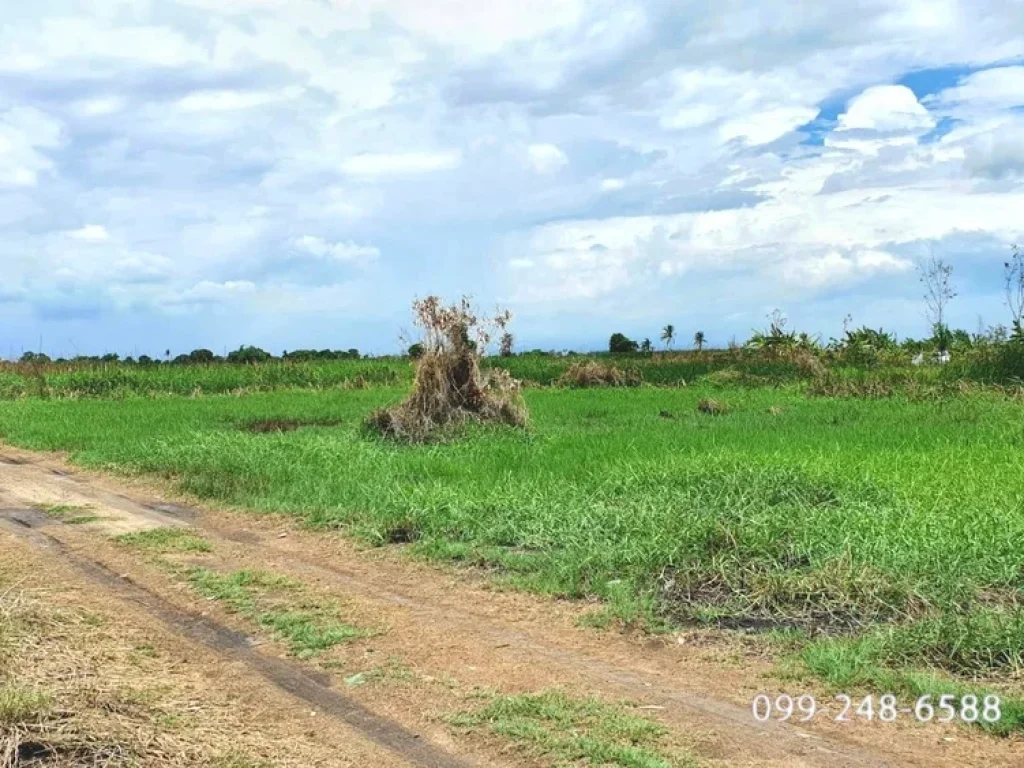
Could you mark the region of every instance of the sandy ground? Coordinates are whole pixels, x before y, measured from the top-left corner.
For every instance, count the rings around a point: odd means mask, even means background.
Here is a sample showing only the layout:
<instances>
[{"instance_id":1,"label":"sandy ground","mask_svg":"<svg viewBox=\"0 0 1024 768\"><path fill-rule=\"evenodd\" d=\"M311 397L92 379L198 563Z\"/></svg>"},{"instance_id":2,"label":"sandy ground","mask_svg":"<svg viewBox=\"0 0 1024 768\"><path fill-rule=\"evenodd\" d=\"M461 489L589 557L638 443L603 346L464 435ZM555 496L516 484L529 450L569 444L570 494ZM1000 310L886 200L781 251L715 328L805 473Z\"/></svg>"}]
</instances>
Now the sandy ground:
<instances>
[{"instance_id":1,"label":"sandy ground","mask_svg":"<svg viewBox=\"0 0 1024 768\"><path fill-rule=\"evenodd\" d=\"M478 573L415 563L395 549L362 550L335 533L303 530L287 517L257 515L192 504L146 482L121 480L72 469L59 457L0 447L0 556L25 563L34 578L73 591L75 598L145 634L177 661L173 669L209 684L194 691L196 701L215 710L230 690L247 733L260 735L249 748L278 764L333 765L543 765L498 739L452 729L446 717L467 707L477 692L525 693L553 689L635 703L670 729L674 739L707 765L739 766L1024 766L1024 741L996 739L967 728L940 724L835 722L826 713L808 724L759 723L751 715L750 702L758 692L812 694L825 703L833 698L810 682L785 683L771 676L772 663L755 644L735 635L693 631L657 638L584 628L579 618L594 607L499 590ZM245 620L197 597L150 557L111 541L113 534L171 525L191 528L213 543L213 551L179 558L220 571L259 568L295 577L319 597L341 606L347 620L374 633L313 660L298 661ZM53 505L76 508L98 520L70 526L31 510ZM356 675L371 681L357 686L345 683Z\"/></svg>"}]
</instances>

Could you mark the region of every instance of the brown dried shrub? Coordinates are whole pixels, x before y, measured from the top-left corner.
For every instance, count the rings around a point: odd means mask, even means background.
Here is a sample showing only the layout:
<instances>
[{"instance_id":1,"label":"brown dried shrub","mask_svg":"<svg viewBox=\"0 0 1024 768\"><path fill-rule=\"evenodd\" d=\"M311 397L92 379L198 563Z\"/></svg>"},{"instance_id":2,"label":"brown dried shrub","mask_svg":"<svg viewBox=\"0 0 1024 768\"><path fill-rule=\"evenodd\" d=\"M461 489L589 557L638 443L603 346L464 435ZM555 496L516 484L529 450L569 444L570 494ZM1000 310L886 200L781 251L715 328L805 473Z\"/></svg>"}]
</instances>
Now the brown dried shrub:
<instances>
[{"instance_id":1,"label":"brown dried shrub","mask_svg":"<svg viewBox=\"0 0 1024 768\"><path fill-rule=\"evenodd\" d=\"M392 407L374 410L364 422L366 428L385 437L411 442L426 442L469 421L524 427L528 425L528 412L522 397L520 384L504 369L480 370L480 356L495 333L504 333L511 316L507 311L490 318L479 316L465 296L458 304L444 305L438 297L431 296L413 303L414 323L424 331L423 352L417 361L412 392L406 400Z\"/></svg>"}]
</instances>

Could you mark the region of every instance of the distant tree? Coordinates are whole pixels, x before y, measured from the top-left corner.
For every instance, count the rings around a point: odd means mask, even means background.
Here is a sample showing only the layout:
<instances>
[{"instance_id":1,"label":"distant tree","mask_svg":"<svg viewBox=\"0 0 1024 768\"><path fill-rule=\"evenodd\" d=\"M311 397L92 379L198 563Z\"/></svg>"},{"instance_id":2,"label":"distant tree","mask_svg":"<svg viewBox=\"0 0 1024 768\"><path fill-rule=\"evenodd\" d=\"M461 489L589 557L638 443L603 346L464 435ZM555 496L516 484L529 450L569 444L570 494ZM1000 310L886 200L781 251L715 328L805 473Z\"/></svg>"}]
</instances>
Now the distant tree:
<instances>
[{"instance_id":1,"label":"distant tree","mask_svg":"<svg viewBox=\"0 0 1024 768\"><path fill-rule=\"evenodd\" d=\"M425 349L424 345L418 342L409 346L407 353L408 356L413 359L418 359L423 356Z\"/></svg>"},{"instance_id":2,"label":"distant tree","mask_svg":"<svg viewBox=\"0 0 1024 768\"><path fill-rule=\"evenodd\" d=\"M660 339L665 343L667 348L671 348L675 340L675 332L674 325L668 323L664 328L661 334Z\"/></svg>"},{"instance_id":3,"label":"distant tree","mask_svg":"<svg viewBox=\"0 0 1024 768\"><path fill-rule=\"evenodd\" d=\"M637 342L630 339L623 334L619 333L615 333L610 337L609 344L609 352L612 354L629 354L637 352L639 346Z\"/></svg>"},{"instance_id":4,"label":"distant tree","mask_svg":"<svg viewBox=\"0 0 1024 768\"><path fill-rule=\"evenodd\" d=\"M166 348L165 353L165 359L169 361L171 357L171 350Z\"/></svg>"},{"instance_id":5,"label":"distant tree","mask_svg":"<svg viewBox=\"0 0 1024 768\"><path fill-rule=\"evenodd\" d=\"M51 362L50 357L44 353L28 351L23 354L20 359L20 362L25 363L30 363L43 364Z\"/></svg>"},{"instance_id":6,"label":"distant tree","mask_svg":"<svg viewBox=\"0 0 1024 768\"><path fill-rule=\"evenodd\" d=\"M1005 265L1004 277L1007 305L1011 313L1011 336L1016 341L1024 341L1024 327L1022 323L1024 319L1024 251L1016 244L1011 247L1011 258Z\"/></svg>"},{"instance_id":7,"label":"distant tree","mask_svg":"<svg viewBox=\"0 0 1024 768\"><path fill-rule=\"evenodd\" d=\"M271 360L271 355L267 352L257 347L243 345L237 350L233 351L228 354L227 361L233 363L252 364L265 362Z\"/></svg>"},{"instance_id":8,"label":"distant tree","mask_svg":"<svg viewBox=\"0 0 1024 768\"><path fill-rule=\"evenodd\" d=\"M949 303L957 295L952 285L952 265L933 254L928 260L920 262L917 266L920 280L925 289L924 298L926 305L926 315L933 330L933 337L937 344L940 353L947 351L951 338L946 322L946 310Z\"/></svg>"},{"instance_id":9,"label":"distant tree","mask_svg":"<svg viewBox=\"0 0 1024 768\"><path fill-rule=\"evenodd\" d=\"M961 329L951 330L949 337L949 346L954 349L969 349L973 346L973 342L971 336L966 330Z\"/></svg>"},{"instance_id":10,"label":"distant tree","mask_svg":"<svg viewBox=\"0 0 1024 768\"><path fill-rule=\"evenodd\" d=\"M189 362L197 364L206 364L211 363L215 360L215 356L213 352L207 349L197 349L188 354L188 360Z\"/></svg>"},{"instance_id":11,"label":"distant tree","mask_svg":"<svg viewBox=\"0 0 1024 768\"><path fill-rule=\"evenodd\" d=\"M501 336L499 344L499 355L502 357L510 357L513 355L514 347L514 337L512 333L506 330Z\"/></svg>"},{"instance_id":12,"label":"distant tree","mask_svg":"<svg viewBox=\"0 0 1024 768\"><path fill-rule=\"evenodd\" d=\"M705 335L702 330L698 330L694 335L693 342L698 351L702 351L705 341Z\"/></svg>"},{"instance_id":13,"label":"distant tree","mask_svg":"<svg viewBox=\"0 0 1024 768\"><path fill-rule=\"evenodd\" d=\"M120 356L115 353L108 353L103 355L100 359L101 362L108 363L115 363L120 360Z\"/></svg>"},{"instance_id":14,"label":"distant tree","mask_svg":"<svg viewBox=\"0 0 1024 768\"><path fill-rule=\"evenodd\" d=\"M140 355L137 362L141 365L149 365L154 362L152 358L147 355Z\"/></svg>"},{"instance_id":15,"label":"distant tree","mask_svg":"<svg viewBox=\"0 0 1024 768\"><path fill-rule=\"evenodd\" d=\"M361 355L358 349L351 348L346 351L345 355L350 359L360 359Z\"/></svg>"},{"instance_id":16,"label":"distant tree","mask_svg":"<svg viewBox=\"0 0 1024 768\"><path fill-rule=\"evenodd\" d=\"M650 338L645 338L640 346L640 351L644 353L652 353L653 347Z\"/></svg>"}]
</instances>

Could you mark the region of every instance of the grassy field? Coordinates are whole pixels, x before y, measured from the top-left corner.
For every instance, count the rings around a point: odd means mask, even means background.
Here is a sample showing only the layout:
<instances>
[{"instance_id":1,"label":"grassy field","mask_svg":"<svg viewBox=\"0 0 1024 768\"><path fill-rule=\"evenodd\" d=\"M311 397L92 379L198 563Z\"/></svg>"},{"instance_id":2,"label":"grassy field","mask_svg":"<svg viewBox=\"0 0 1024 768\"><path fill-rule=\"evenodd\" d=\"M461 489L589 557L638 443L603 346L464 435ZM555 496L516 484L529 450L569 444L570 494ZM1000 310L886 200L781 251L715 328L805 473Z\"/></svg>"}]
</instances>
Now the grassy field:
<instances>
[{"instance_id":1,"label":"grassy field","mask_svg":"<svg viewBox=\"0 0 1024 768\"><path fill-rule=\"evenodd\" d=\"M338 528L372 544L406 544L419 555L482 566L521 587L561 596L604 598L607 618L643 622L652 627L692 623L769 631L800 658L800 667L836 685L937 692L974 680L1017 694L1024 653L1024 614L1020 607L1024 568L1024 410L1009 398L985 393L916 402L899 397L872 399L810 397L795 388L706 386L678 389L531 390L526 393L534 426L528 431L476 428L460 441L417 447L395 445L361 434L360 421L372 408L398 400L405 390L394 388L277 392L234 397L54 401L26 399L0 404L0 434L13 445L69 452L82 465L167 477L185 492L262 511L290 513L317 527ZM265 420L329 423L281 432L252 430ZM696 411L698 400L711 396L728 406L728 414L713 416ZM1010 707L1000 727L1005 730L1024 722L1024 709Z\"/></svg>"}]
</instances>

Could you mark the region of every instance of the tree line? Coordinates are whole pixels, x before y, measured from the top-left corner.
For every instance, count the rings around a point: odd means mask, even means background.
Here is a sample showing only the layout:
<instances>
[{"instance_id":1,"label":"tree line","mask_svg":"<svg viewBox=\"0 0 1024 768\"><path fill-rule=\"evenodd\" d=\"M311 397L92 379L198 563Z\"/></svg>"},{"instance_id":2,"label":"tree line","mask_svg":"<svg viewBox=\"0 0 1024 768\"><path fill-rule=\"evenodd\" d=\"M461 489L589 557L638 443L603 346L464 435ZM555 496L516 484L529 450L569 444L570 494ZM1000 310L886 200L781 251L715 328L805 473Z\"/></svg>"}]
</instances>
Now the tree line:
<instances>
[{"instance_id":1,"label":"tree line","mask_svg":"<svg viewBox=\"0 0 1024 768\"><path fill-rule=\"evenodd\" d=\"M1024 250L1012 244L1003 272L1004 302L1009 310L1009 325L999 324L970 333L962 329L953 329L947 323L948 304L958 295L953 280L953 267L946 261L933 255L917 265L918 277L923 287L924 314L931 330L930 336L919 339L908 337L900 341L895 334L866 326L851 328L852 317L847 315L843 323L843 336L822 343L820 337L788 330L786 317L777 309L768 315L768 328L754 331L742 346L749 349L805 348L809 349L848 349L859 347L877 350L900 349L916 353L931 351L944 355L950 351L1011 342L1024 343ZM638 342L617 331L609 338L608 351L612 354L652 353L653 345L648 337ZM674 324L666 324L659 336L666 350L671 350L678 337ZM706 343L705 333L700 329L693 334L693 347L700 352ZM729 343L730 349L741 346L734 340Z\"/></svg>"}]
</instances>

